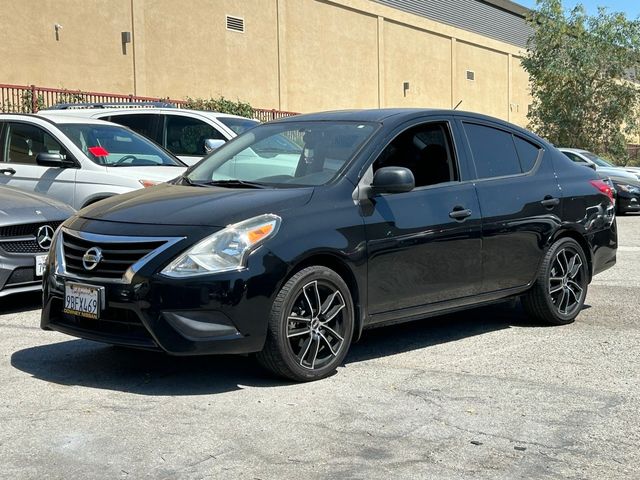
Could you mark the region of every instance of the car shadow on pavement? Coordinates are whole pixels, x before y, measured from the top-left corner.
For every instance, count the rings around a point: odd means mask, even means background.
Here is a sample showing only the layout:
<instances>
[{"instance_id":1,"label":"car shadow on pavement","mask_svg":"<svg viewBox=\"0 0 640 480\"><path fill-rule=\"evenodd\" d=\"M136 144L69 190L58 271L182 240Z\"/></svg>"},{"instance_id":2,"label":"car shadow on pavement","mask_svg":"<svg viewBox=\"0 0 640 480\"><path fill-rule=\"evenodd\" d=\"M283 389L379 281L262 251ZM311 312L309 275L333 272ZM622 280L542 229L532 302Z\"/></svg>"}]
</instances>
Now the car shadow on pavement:
<instances>
[{"instance_id":1,"label":"car shadow on pavement","mask_svg":"<svg viewBox=\"0 0 640 480\"><path fill-rule=\"evenodd\" d=\"M214 394L241 389L245 386L256 387L274 387L288 385L292 383L274 377L259 367L253 358L245 356L221 356L175 357L156 352L121 348L83 340L75 339L25 349L15 352L11 357L11 365L39 379L56 384L104 389L147 395L162 396ZM496 305L404 324L379 328L366 331L361 341L353 345L345 361L347 364L428 347L515 326L531 326L530 322L519 307L515 309L506 305Z\"/></svg>"}]
</instances>

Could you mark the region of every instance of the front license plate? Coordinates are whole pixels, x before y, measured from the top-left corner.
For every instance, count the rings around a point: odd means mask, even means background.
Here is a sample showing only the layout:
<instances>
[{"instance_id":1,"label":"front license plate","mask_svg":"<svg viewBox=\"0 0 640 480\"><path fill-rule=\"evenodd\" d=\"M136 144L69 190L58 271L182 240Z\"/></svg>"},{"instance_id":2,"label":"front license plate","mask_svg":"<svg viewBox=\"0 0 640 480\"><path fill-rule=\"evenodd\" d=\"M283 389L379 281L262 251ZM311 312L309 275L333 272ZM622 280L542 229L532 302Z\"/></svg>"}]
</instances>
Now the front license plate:
<instances>
[{"instance_id":1,"label":"front license plate","mask_svg":"<svg viewBox=\"0 0 640 480\"><path fill-rule=\"evenodd\" d=\"M65 286L65 302L63 311L66 313L93 319L98 319L100 310L100 288L82 284L68 283Z\"/></svg>"},{"instance_id":2,"label":"front license plate","mask_svg":"<svg viewBox=\"0 0 640 480\"><path fill-rule=\"evenodd\" d=\"M35 274L38 278L39 277L43 276L46 263L47 259L47 255L36 255L35 258Z\"/></svg>"}]
</instances>

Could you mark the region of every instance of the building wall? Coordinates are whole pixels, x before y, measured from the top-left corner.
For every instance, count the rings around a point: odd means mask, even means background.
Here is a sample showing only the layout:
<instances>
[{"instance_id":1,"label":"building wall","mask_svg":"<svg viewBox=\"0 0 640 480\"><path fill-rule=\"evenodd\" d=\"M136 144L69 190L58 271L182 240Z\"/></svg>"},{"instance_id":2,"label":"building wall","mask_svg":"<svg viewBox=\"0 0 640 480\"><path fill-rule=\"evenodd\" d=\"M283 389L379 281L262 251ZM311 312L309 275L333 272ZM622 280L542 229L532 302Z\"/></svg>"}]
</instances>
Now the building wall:
<instances>
[{"instance_id":1,"label":"building wall","mask_svg":"<svg viewBox=\"0 0 640 480\"><path fill-rule=\"evenodd\" d=\"M0 83L14 83L175 98L220 96L247 101L257 107L303 112L332 109L411 106L452 108L460 102L460 109L486 113L524 125L529 102L528 79L520 64L521 46L453 26L413 12L390 7L383 2L368 0L196 0L185 2L167 0L7 0L0 20L4 40L0 44ZM226 14L244 18L245 33L229 31L224 24ZM122 46L121 35L125 31L132 31L133 43ZM466 70L475 72L475 81L467 80ZM63 25L56 40L54 24Z\"/></svg>"}]
</instances>

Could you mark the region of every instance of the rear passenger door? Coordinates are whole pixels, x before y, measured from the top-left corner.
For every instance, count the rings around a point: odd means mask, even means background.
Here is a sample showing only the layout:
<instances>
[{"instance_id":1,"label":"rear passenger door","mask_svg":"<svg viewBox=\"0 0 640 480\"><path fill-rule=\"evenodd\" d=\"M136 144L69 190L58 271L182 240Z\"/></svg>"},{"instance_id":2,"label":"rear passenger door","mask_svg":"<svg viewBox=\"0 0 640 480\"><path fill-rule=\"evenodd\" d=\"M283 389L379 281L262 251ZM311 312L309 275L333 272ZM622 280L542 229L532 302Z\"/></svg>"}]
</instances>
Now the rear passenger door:
<instances>
[{"instance_id":1,"label":"rear passenger door","mask_svg":"<svg viewBox=\"0 0 640 480\"><path fill-rule=\"evenodd\" d=\"M458 120L460 129L465 133L467 152L475 167L477 179L475 183L482 214L483 272L482 292L490 292L524 286L534 281L547 239L560 223L560 199L561 193L550 158L546 157L543 147L533 138L500 124L462 117Z\"/></svg>"},{"instance_id":2,"label":"rear passenger door","mask_svg":"<svg viewBox=\"0 0 640 480\"><path fill-rule=\"evenodd\" d=\"M229 139L222 132L213 126L199 119L184 115L176 114L166 114L164 123L163 146L179 158L188 165L192 165L200 160L206 153L204 146L205 140L210 139L227 141Z\"/></svg>"}]
</instances>

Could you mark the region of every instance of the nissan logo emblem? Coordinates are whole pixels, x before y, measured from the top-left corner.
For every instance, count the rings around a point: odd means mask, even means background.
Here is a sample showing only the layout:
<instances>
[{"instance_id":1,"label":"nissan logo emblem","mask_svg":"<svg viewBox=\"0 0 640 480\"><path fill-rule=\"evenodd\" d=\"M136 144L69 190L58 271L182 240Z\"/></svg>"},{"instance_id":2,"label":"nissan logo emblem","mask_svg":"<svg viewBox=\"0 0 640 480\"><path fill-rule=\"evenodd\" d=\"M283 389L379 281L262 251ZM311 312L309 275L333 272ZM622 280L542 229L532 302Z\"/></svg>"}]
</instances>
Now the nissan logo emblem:
<instances>
[{"instance_id":1,"label":"nissan logo emblem","mask_svg":"<svg viewBox=\"0 0 640 480\"><path fill-rule=\"evenodd\" d=\"M49 225L45 225L40 227L37 231L36 237L37 245L44 250L48 250L51 245L54 233L54 229Z\"/></svg>"},{"instance_id":2,"label":"nissan logo emblem","mask_svg":"<svg viewBox=\"0 0 640 480\"><path fill-rule=\"evenodd\" d=\"M95 269L100 262L103 258L102 250L98 247L92 247L86 251L82 258L83 265L85 269L89 271Z\"/></svg>"}]
</instances>

